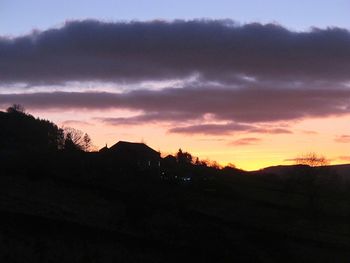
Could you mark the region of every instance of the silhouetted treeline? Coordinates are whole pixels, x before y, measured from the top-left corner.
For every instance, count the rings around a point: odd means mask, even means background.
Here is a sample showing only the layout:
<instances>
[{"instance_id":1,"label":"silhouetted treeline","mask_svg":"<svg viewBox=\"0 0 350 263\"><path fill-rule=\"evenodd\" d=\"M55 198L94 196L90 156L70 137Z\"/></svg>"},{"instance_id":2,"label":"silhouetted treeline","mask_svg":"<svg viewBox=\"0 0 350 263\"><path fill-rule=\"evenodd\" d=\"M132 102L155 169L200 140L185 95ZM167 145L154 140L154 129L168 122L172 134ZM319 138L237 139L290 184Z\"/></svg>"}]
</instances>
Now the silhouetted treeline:
<instances>
[{"instance_id":1,"label":"silhouetted treeline","mask_svg":"<svg viewBox=\"0 0 350 263\"><path fill-rule=\"evenodd\" d=\"M26 112L22 106L15 104L7 109L7 112L0 112L0 123L1 127L0 132L0 151L19 151L50 152L62 150L67 150L71 151L78 150L88 151L91 146L91 138L85 133L84 135L81 131L71 128L60 128L55 124L47 120L36 118Z\"/></svg>"},{"instance_id":2,"label":"silhouetted treeline","mask_svg":"<svg viewBox=\"0 0 350 263\"><path fill-rule=\"evenodd\" d=\"M15 106L8 108L7 112L0 112L0 122L1 126L0 133L0 147L1 151L7 150L12 151L28 150L33 151L51 151L63 149L64 145L64 135L63 131L50 121L37 119Z\"/></svg>"}]
</instances>

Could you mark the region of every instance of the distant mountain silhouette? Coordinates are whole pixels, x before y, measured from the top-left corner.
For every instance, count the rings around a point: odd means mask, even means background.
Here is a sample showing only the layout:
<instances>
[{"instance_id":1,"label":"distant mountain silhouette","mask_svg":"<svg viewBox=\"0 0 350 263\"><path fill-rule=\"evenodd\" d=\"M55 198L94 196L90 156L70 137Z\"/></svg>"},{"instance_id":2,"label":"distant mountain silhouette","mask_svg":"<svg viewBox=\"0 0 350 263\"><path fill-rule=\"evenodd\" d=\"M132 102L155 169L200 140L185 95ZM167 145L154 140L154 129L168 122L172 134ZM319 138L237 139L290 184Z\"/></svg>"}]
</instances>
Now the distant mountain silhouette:
<instances>
[{"instance_id":1,"label":"distant mountain silhouette","mask_svg":"<svg viewBox=\"0 0 350 263\"><path fill-rule=\"evenodd\" d=\"M301 169L305 167L307 167L307 165L278 165L276 166L272 166L261 169L253 172L254 173L266 174L283 175L281 176L289 174L297 169Z\"/></svg>"},{"instance_id":2,"label":"distant mountain silhouette","mask_svg":"<svg viewBox=\"0 0 350 263\"><path fill-rule=\"evenodd\" d=\"M268 174L282 176L290 175L304 169L310 167L306 165L279 165L277 166L272 166L261 169L257 171L252 172L252 173L261 174ZM328 172L330 171L337 175L341 178L346 181L350 181L350 164L341 164L339 165L327 165L318 167L318 169L322 171L323 170Z\"/></svg>"}]
</instances>

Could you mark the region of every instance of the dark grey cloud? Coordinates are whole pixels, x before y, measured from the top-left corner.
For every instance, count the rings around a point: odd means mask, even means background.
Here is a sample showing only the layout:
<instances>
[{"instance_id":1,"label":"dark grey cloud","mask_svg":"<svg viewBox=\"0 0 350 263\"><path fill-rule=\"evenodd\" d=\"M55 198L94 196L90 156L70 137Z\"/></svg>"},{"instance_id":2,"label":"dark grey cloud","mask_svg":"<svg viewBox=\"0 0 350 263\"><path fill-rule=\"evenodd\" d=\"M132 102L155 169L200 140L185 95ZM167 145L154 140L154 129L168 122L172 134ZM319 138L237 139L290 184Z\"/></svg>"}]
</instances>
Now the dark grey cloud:
<instances>
[{"instance_id":1,"label":"dark grey cloud","mask_svg":"<svg viewBox=\"0 0 350 263\"><path fill-rule=\"evenodd\" d=\"M183 113L179 114L173 113L147 113L129 117L109 117L105 118L103 117L95 118L95 120L111 125L117 126L138 125L154 123L166 122L176 127L169 128L168 132L173 133L177 133L190 135L193 134L216 135L227 135L239 132L244 132L264 134L292 134L293 132L284 128L265 127L268 125L257 125L238 123L231 122L218 124L216 123L203 123L206 119L202 117L198 118L190 114ZM202 124L188 124L183 126L182 123L187 122L191 122L193 120L197 122L202 120Z\"/></svg>"},{"instance_id":2,"label":"dark grey cloud","mask_svg":"<svg viewBox=\"0 0 350 263\"><path fill-rule=\"evenodd\" d=\"M218 124L203 124L191 125L176 127L169 129L169 132L173 133L192 134L218 135L228 135L239 132L253 133L266 134L292 134L292 131L282 128L278 128L264 127L267 125L257 125L237 123L231 122L232 123Z\"/></svg>"},{"instance_id":3,"label":"dark grey cloud","mask_svg":"<svg viewBox=\"0 0 350 263\"><path fill-rule=\"evenodd\" d=\"M168 131L172 133L194 134L226 135L231 134L234 132L241 131L248 131L253 128L253 126L244 124L234 123L229 123L225 124L206 124L192 125L172 128Z\"/></svg>"},{"instance_id":4,"label":"dark grey cloud","mask_svg":"<svg viewBox=\"0 0 350 263\"><path fill-rule=\"evenodd\" d=\"M0 38L0 83L56 83L71 81L115 81L132 82L146 80L173 79L186 77L195 73L207 80L235 82L239 76L250 76L261 79L315 80L319 81L331 79L338 82L349 80L350 56L350 32L341 28L315 29L308 32L294 32L274 24L263 25L258 23L238 25L231 21L197 20L192 21L107 23L88 20L68 22L61 28L48 30L14 38Z\"/></svg>"},{"instance_id":5,"label":"dark grey cloud","mask_svg":"<svg viewBox=\"0 0 350 263\"><path fill-rule=\"evenodd\" d=\"M153 123L166 122L181 122L193 120L197 120L201 118L190 113L182 112L177 112L150 112L130 117L101 117L94 119L110 125L136 125Z\"/></svg>"},{"instance_id":6,"label":"dark grey cloud","mask_svg":"<svg viewBox=\"0 0 350 263\"><path fill-rule=\"evenodd\" d=\"M140 115L130 121L163 120L167 119L182 122L194 119L202 119L206 114L210 114L217 121L223 121L245 123L274 122L314 117L321 117L350 114L350 90L342 89L332 89L328 90L320 89L283 89L271 88L259 89L255 88L233 89L228 89L207 88L203 89L193 88L184 88L180 89L165 89L157 91L143 90L137 90L126 93L91 92L87 93L71 92L8 94L0 94L0 104L5 107L15 103L21 104L28 109L67 109L71 108L90 109L126 109L138 111L143 111L145 115ZM118 121L127 121L125 118Z\"/></svg>"}]
</instances>

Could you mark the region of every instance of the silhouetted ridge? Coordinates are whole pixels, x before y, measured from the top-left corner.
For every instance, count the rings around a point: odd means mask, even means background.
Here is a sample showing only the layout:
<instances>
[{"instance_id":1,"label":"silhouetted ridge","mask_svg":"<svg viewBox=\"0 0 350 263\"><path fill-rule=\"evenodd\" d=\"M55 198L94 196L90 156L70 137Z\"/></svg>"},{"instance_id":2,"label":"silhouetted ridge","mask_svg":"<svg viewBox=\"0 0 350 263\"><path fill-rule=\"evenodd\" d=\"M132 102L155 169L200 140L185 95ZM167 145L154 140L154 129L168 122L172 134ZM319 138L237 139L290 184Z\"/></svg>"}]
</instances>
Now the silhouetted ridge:
<instances>
[{"instance_id":1,"label":"silhouetted ridge","mask_svg":"<svg viewBox=\"0 0 350 263\"><path fill-rule=\"evenodd\" d=\"M289 174L292 172L293 172L304 169L310 167L307 165L303 165L297 164L299 165L282 165L272 166L261 169L259 171L255 171L258 173L265 174L284 175Z\"/></svg>"},{"instance_id":2,"label":"silhouetted ridge","mask_svg":"<svg viewBox=\"0 0 350 263\"><path fill-rule=\"evenodd\" d=\"M30 115L20 111L12 110L9 107L8 112L0 112L0 149L5 150L17 151L20 150L33 150L38 151L57 150L63 148L63 131L57 127L54 123L46 120L37 119Z\"/></svg>"}]
</instances>

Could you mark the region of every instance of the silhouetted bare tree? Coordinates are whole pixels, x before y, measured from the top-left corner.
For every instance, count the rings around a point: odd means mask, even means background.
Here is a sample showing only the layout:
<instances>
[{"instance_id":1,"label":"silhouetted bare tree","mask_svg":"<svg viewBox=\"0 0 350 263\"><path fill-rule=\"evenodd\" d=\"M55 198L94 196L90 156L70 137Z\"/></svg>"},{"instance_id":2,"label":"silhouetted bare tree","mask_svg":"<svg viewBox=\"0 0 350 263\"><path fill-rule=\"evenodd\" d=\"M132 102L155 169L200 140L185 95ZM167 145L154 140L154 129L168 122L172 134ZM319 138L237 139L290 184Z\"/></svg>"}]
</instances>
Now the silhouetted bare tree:
<instances>
[{"instance_id":1,"label":"silhouetted bare tree","mask_svg":"<svg viewBox=\"0 0 350 263\"><path fill-rule=\"evenodd\" d=\"M22 105L18 104L13 104L13 105L7 108L7 112L10 113L25 113L25 109Z\"/></svg>"},{"instance_id":2,"label":"silhouetted bare tree","mask_svg":"<svg viewBox=\"0 0 350 263\"><path fill-rule=\"evenodd\" d=\"M63 147L67 150L75 150L88 151L92 145L91 140L88 134L84 133L80 130L69 127L65 127L67 128L64 128L65 147Z\"/></svg>"},{"instance_id":3,"label":"silhouetted bare tree","mask_svg":"<svg viewBox=\"0 0 350 263\"><path fill-rule=\"evenodd\" d=\"M336 173L330 168L326 166L330 164L330 162L325 156L312 152L298 156L300 157L295 158L295 163L299 165L305 165L297 167L296 168L293 175L287 183L289 184L288 187L304 194L305 198L305 203L307 210L315 215L317 215L320 210L322 210L327 195L333 194L338 184L338 177Z\"/></svg>"},{"instance_id":4,"label":"silhouetted bare tree","mask_svg":"<svg viewBox=\"0 0 350 263\"><path fill-rule=\"evenodd\" d=\"M92 147L92 141L90 137L86 132L83 137L83 150L86 151L90 151Z\"/></svg>"},{"instance_id":5,"label":"silhouetted bare tree","mask_svg":"<svg viewBox=\"0 0 350 263\"><path fill-rule=\"evenodd\" d=\"M320 155L314 152L310 152L302 155L296 158L295 159L296 164L303 165L307 165L313 167L323 166L331 164L330 163L329 161L325 156L321 155Z\"/></svg>"}]
</instances>

